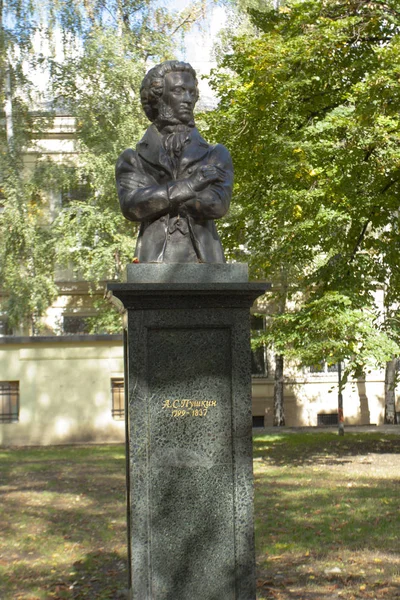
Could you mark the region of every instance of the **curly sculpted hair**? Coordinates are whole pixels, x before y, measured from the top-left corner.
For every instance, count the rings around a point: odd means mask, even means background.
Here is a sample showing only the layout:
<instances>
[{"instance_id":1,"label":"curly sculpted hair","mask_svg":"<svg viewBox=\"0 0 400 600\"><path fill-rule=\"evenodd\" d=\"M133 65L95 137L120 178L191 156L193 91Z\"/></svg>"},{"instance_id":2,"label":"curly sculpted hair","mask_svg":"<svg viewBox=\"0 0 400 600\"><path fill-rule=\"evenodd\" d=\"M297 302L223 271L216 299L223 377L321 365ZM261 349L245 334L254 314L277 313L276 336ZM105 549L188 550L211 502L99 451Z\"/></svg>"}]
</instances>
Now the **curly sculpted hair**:
<instances>
[{"instance_id":1,"label":"curly sculpted hair","mask_svg":"<svg viewBox=\"0 0 400 600\"><path fill-rule=\"evenodd\" d=\"M196 95L196 102L198 98L198 83L195 71L190 64L175 60L170 60L157 65L148 71L142 82L140 90L141 104L146 115L151 122L155 121L158 115L158 102L163 93L164 87L164 78L167 73L174 72L189 72L193 77L195 81L197 94Z\"/></svg>"}]
</instances>

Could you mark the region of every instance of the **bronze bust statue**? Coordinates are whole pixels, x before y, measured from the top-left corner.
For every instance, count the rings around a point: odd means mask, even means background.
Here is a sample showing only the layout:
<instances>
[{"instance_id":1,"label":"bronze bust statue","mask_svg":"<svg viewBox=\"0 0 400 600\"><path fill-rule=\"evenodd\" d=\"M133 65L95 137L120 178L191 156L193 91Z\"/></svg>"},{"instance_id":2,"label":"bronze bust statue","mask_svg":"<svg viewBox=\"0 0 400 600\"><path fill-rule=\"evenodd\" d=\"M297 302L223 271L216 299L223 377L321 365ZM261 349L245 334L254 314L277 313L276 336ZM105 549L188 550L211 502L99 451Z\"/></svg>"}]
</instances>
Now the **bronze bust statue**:
<instances>
[{"instance_id":1,"label":"bronze bust statue","mask_svg":"<svg viewBox=\"0 0 400 600\"><path fill-rule=\"evenodd\" d=\"M117 189L122 213L128 220L141 222L135 255L140 262L189 263L197 262L214 263L225 263L222 246L213 220L222 217L229 209L233 180L233 167L229 151L222 145L210 145L201 137L194 123L193 110L198 97L196 73L188 63L177 61L166 61L152 68L145 76L140 89L142 106L151 123L135 150L127 149L118 158L116 166Z\"/></svg>"}]
</instances>

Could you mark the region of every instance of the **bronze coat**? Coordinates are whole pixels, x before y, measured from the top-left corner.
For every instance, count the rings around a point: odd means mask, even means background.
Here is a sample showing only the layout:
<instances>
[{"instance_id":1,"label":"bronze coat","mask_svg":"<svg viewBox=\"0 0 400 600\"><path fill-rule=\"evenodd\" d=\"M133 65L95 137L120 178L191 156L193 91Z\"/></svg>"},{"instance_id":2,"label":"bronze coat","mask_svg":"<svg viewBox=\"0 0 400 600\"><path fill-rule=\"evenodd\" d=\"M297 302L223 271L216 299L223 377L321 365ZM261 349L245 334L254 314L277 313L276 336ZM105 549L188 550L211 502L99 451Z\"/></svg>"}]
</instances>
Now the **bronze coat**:
<instances>
[{"instance_id":1,"label":"bronze coat","mask_svg":"<svg viewBox=\"0 0 400 600\"><path fill-rule=\"evenodd\" d=\"M175 167L163 147L162 137L155 126L151 125L134 150L126 149L117 160L116 169L117 189L122 212L127 219L141 222L140 230L136 249L136 255L140 262L162 262L166 246L169 221L170 217L177 216L177 210L171 207L182 201L179 208L179 214L187 218L192 242L200 262L220 263L225 262L222 246L213 219L223 217L229 208L233 182L233 167L229 151L220 144L213 146L207 143L200 135L196 128L192 129L190 142L184 147ZM194 193L185 180L203 165L217 165L225 174L224 180L209 184L204 190Z\"/></svg>"}]
</instances>

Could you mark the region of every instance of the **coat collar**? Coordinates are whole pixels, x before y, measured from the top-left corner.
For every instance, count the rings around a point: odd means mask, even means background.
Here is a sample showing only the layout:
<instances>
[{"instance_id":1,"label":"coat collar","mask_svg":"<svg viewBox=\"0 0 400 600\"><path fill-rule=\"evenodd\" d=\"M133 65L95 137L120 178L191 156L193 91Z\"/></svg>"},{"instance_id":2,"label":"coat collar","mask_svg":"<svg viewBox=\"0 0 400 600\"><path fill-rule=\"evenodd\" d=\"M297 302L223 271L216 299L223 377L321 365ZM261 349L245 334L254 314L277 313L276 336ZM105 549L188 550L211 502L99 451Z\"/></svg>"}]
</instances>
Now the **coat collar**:
<instances>
[{"instance_id":1,"label":"coat collar","mask_svg":"<svg viewBox=\"0 0 400 600\"><path fill-rule=\"evenodd\" d=\"M161 166L172 175L172 166L168 156L163 147L163 137L158 131L153 123L146 131L143 137L136 147L138 154L145 160L154 166ZM189 164L200 161L209 150L210 146L200 135L196 127L192 129L190 143L185 146L179 161L180 169L186 168Z\"/></svg>"}]
</instances>

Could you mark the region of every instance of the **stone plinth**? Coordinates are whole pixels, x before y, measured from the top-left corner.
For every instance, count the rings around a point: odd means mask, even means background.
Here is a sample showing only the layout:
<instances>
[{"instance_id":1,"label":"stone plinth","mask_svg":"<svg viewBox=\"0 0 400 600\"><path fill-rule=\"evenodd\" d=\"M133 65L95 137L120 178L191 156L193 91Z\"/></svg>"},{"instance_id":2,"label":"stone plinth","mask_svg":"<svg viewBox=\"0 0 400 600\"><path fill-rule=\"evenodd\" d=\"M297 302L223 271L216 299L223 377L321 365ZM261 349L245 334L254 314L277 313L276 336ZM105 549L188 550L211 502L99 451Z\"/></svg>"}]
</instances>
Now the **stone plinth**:
<instances>
[{"instance_id":1,"label":"stone plinth","mask_svg":"<svg viewBox=\"0 0 400 600\"><path fill-rule=\"evenodd\" d=\"M129 471L128 493L130 574L131 600L255 600L253 513L251 385L249 327L249 310L255 299L265 291L266 284L227 282L221 283L210 281L205 283L183 282L181 273L179 282L110 284L109 291L122 302L128 313L127 354L127 400ZM191 265L187 267L192 275L193 267L206 265Z\"/></svg>"},{"instance_id":2,"label":"stone plinth","mask_svg":"<svg viewBox=\"0 0 400 600\"><path fill-rule=\"evenodd\" d=\"M126 279L128 283L229 283L248 282L248 265L244 263L226 264L212 264L206 263L192 264L190 263L186 264L178 263L174 264L154 263L135 263L127 265L126 271Z\"/></svg>"}]
</instances>

